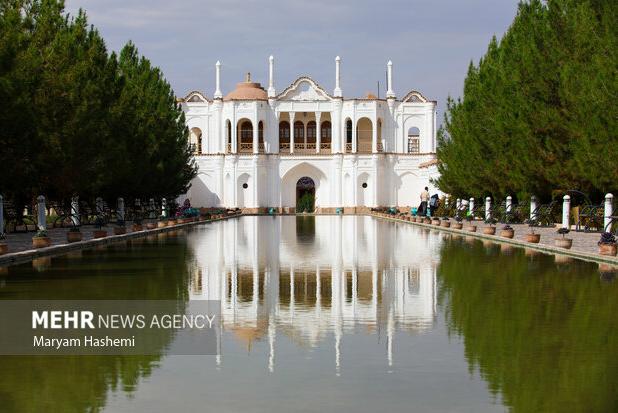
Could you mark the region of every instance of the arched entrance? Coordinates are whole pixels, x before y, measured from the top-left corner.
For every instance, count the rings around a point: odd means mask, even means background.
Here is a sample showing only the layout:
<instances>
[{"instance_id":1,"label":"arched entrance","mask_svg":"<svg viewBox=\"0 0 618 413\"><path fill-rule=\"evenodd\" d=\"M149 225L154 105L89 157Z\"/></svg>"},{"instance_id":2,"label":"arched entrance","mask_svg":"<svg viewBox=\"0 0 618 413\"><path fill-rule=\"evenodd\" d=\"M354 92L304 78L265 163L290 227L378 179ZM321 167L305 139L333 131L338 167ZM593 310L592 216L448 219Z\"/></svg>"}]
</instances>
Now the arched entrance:
<instances>
[{"instance_id":1,"label":"arched entrance","mask_svg":"<svg viewBox=\"0 0 618 413\"><path fill-rule=\"evenodd\" d=\"M315 185L314 180L309 177L302 177L297 181L296 186L296 212L314 212L315 206Z\"/></svg>"}]
</instances>

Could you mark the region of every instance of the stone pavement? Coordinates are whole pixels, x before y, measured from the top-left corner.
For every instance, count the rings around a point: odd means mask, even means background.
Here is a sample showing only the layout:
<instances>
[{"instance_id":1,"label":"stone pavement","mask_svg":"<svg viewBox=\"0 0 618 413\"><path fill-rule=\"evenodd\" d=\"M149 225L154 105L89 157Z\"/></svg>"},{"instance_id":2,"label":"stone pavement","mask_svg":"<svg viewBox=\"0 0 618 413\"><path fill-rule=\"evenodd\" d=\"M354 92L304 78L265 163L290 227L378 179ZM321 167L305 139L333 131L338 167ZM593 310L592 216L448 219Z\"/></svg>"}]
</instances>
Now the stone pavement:
<instances>
[{"instance_id":1,"label":"stone pavement","mask_svg":"<svg viewBox=\"0 0 618 413\"><path fill-rule=\"evenodd\" d=\"M412 225L422 226L464 235L468 235L483 239L490 239L497 242L504 242L518 245L527 248L532 248L551 253L555 253L573 256L577 258L599 261L618 265L618 257L603 256L598 253L598 247L597 243L600 238L600 232L577 232L573 230L564 237L573 239L572 247L568 250L554 246L554 239L562 236L556 232L560 227L557 223L556 227L535 227L534 232L542 235L539 244L528 243L525 239L525 235L531 231L527 224L510 224L515 232L513 239L509 239L500 237L500 231L504 224L496 224L496 235L483 235L483 228L487 226L484 222L479 220L473 222L477 227L477 232L473 233L466 230L468 223L464 221L462 230L458 230L451 228L439 227L435 225L409 222ZM396 217L390 217L372 213L371 215L402 222L409 223ZM451 226L456 220L450 219Z\"/></svg>"}]
</instances>

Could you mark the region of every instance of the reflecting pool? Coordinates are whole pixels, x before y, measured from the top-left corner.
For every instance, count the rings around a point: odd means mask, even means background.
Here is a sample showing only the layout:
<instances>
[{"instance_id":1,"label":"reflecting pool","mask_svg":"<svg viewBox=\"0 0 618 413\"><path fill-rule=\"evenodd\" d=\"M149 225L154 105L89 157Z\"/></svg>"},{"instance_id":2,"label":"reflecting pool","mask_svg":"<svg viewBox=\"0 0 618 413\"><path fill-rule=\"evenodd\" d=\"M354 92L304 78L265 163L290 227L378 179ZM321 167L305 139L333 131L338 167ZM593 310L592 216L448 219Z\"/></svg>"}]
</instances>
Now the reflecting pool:
<instances>
[{"instance_id":1,"label":"reflecting pool","mask_svg":"<svg viewBox=\"0 0 618 413\"><path fill-rule=\"evenodd\" d=\"M519 412L606 412L618 410L618 288L611 270L600 273L597 264L565 259L368 217L344 216L311 217L244 217L150 238L0 269L0 299L134 299L221 300L222 325L219 356L171 356L165 354L172 337L160 336L161 350L159 356L0 357L0 412L174 412L195 411L242 412L409 412L488 412L509 410Z\"/></svg>"}]
</instances>

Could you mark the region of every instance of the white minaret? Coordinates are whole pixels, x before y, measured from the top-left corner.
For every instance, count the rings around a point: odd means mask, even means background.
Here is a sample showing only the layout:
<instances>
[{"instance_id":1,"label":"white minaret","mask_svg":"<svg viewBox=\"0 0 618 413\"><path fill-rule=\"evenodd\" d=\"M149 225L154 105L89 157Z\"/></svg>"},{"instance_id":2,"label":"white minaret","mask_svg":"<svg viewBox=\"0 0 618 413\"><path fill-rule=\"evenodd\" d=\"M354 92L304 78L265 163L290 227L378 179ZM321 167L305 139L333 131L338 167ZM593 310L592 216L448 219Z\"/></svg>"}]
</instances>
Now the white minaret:
<instances>
[{"instance_id":1,"label":"white minaret","mask_svg":"<svg viewBox=\"0 0 618 413\"><path fill-rule=\"evenodd\" d=\"M269 98L274 97L275 97L276 93L274 85L274 57L271 55L269 58L269 77L268 96Z\"/></svg>"},{"instance_id":2,"label":"white minaret","mask_svg":"<svg viewBox=\"0 0 618 413\"><path fill-rule=\"evenodd\" d=\"M221 64L219 60L216 63L216 89L214 94L214 98L217 99L222 99L222 93L220 87L220 68Z\"/></svg>"},{"instance_id":3,"label":"white minaret","mask_svg":"<svg viewBox=\"0 0 618 413\"><path fill-rule=\"evenodd\" d=\"M333 95L336 97L342 97L342 91L340 87L340 64L341 60L339 56L337 56L335 60L336 62L336 77L335 81L336 81Z\"/></svg>"},{"instance_id":4,"label":"white minaret","mask_svg":"<svg viewBox=\"0 0 618 413\"><path fill-rule=\"evenodd\" d=\"M395 94L393 90L392 73L392 61L389 60L387 64L387 88L386 97L389 98L395 98Z\"/></svg>"}]
</instances>

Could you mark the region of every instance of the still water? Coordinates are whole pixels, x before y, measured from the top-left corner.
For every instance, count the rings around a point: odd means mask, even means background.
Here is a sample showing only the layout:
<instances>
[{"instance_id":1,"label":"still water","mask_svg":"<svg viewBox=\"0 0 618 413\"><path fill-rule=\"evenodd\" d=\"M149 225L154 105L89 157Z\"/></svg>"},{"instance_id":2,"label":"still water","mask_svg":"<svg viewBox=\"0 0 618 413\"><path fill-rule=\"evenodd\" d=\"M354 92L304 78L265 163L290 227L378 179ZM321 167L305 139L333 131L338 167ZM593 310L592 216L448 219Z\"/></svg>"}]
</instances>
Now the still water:
<instances>
[{"instance_id":1,"label":"still water","mask_svg":"<svg viewBox=\"0 0 618 413\"><path fill-rule=\"evenodd\" d=\"M205 225L192 230L5 268L0 271L0 299L220 299L223 323L220 356L167 356L164 344L158 356L128 357L0 357L0 412L182 412L207 411L230 412L494 412L609 412L618 410L618 286L609 273L600 273L598 265L539 254L368 217L248 217Z\"/></svg>"}]
</instances>

